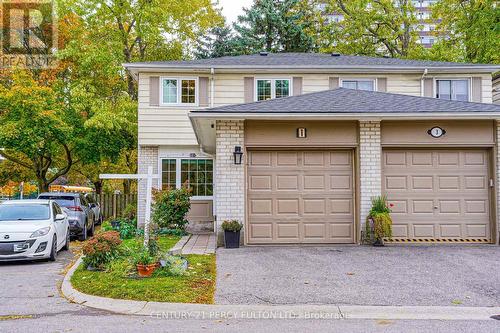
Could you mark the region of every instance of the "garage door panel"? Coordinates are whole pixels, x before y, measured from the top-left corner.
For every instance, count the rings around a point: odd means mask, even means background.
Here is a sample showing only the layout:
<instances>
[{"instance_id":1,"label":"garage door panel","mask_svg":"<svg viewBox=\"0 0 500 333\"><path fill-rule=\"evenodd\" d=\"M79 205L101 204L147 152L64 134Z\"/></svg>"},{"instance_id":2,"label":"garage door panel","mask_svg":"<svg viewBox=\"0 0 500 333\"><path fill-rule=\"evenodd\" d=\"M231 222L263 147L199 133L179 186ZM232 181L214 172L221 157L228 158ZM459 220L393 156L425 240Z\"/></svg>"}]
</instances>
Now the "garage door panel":
<instances>
[{"instance_id":1,"label":"garage door panel","mask_svg":"<svg viewBox=\"0 0 500 333\"><path fill-rule=\"evenodd\" d=\"M249 151L247 199L249 207L248 215L249 233L248 243L354 243L354 191L352 163L352 151L253 151ZM259 155L255 159L254 154Z\"/></svg>"},{"instance_id":2,"label":"garage door panel","mask_svg":"<svg viewBox=\"0 0 500 333\"><path fill-rule=\"evenodd\" d=\"M488 151L484 149L426 150L409 149L401 150L384 150L383 167L383 192L387 194L389 202L393 204L393 237L424 238L470 238L475 237L490 238L490 212L488 164ZM401 164L403 159L405 155L405 165Z\"/></svg>"}]
</instances>

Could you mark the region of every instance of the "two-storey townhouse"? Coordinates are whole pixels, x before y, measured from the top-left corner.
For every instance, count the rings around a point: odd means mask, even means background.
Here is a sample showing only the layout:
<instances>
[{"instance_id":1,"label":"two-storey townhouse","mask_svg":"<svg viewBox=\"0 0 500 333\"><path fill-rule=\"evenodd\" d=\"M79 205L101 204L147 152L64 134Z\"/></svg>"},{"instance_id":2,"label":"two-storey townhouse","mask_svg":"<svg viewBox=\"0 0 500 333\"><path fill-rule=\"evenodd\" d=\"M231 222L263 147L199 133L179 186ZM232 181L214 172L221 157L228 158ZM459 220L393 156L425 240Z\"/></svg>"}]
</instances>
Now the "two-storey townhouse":
<instances>
[{"instance_id":1,"label":"two-storey townhouse","mask_svg":"<svg viewBox=\"0 0 500 333\"><path fill-rule=\"evenodd\" d=\"M186 184L193 189L192 208L189 216L193 229L213 229L220 233L220 224L227 219L239 219L244 225L242 241L246 244L307 243L359 243L372 197L386 193L392 206L394 237L396 241L471 242L498 242L498 217L500 106L492 104L492 73L499 70L500 66L307 53L262 54L200 60L134 63L124 65L139 82L139 172L143 173L149 165L161 174L157 187L179 187ZM142 224L144 215L145 187L142 182L139 187L139 216Z\"/></svg>"}]
</instances>

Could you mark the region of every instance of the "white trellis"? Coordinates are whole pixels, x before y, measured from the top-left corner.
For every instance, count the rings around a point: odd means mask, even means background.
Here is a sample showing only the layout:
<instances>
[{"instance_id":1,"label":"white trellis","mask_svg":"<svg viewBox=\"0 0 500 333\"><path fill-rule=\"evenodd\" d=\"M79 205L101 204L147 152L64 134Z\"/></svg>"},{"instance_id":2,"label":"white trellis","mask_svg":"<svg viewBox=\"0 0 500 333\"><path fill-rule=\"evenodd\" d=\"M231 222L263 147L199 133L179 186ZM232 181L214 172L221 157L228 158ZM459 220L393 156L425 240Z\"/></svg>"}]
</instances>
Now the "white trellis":
<instances>
[{"instance_id":1,"label":"white trellis","mask_svg":"<svg viewBox=\"0 0 500 333\"><path fill-rule=\"evenodd\" d=\"M140 180L147 179L146 188L146 201L145 214L144 237L144 246L147 247L149 243L150 225L151 214L152 198L152 189L153 179L159 179L159 174L153 174L153 167L149 165L147 174L100 174L100 179L135 179Z\"/></svg>"}]
</instances>

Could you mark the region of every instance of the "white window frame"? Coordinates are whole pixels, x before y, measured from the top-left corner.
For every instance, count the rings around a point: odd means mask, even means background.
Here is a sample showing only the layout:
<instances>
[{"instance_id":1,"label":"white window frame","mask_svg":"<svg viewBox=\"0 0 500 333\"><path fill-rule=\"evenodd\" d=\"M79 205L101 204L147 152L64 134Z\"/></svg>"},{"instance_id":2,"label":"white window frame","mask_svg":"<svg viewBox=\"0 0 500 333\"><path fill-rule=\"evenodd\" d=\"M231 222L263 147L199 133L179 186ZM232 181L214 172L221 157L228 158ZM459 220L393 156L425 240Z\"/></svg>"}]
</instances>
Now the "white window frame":
<instances>
[{"instance_id":1,"label":"white window frame","mask_svg":"<svg viewBox=\"0 0 500 333\"><path fill-rule=\"evenodd\" d=\"M378 89L377 80L374 78L341 78L340 81L340 87L343 88L343 82L346 81L369 81L373 82L374 91L378 91Z\"/></svg>"},{"instance_id":2,"label":"white window frame","mask_svg":"<svg viewBox=\"0 0 500 333\"><path fill-rule=\"evenodd\" d=\"M159 90L159 94L160 106L199 106L199 77L171 77L161 76L160 79ZM163 82L166 80L177 80L177 103L163 103ZM195 103L181 103L182 97L182 80L195 80Z\"/></svg>"},{"instance_id":3,"label":"white window frame","mask_svg":"<svg viewBox=\"0 0 500 333\"><path fill-rule=\"evenodd\" d=\"M437 99L438 99L437 94L437 81L468 81L468 100L466 101L470 102L472 97L472 77L455 77L451 78L447 77L434 77L433 84L433 97ZM453 101L455 100L450 100Z\"/></svg>"},{"instance_id":4,"label":"white window frame","mask_svg":"<svg viewBox=\"0 0 500 333\"><path fill-rule=\"evenodd\" d=\"M289 81L289 93L288 97L293 96L293 82L292 78L273 78L257 77L259 78L254 78L254 101L258 101L258 81L271 81L271 99L276 99L276 87L275 83L276 81L285 80Z\"/></svg>"},{"instance_id":5,"label":"white window frame","mask_svg":"<svg viewBox=\"0 0 500 333\"><path fill-rule=\"evenodd\" d=\"M159 188L162 189L163 187L163 173L162 164L163 160L176 160L176 189L182 188L181 177L181 161L184 160L200 159L205 160L212 160L213 164L212 174L213 184L212 182L213 188L212 192L214 193L215 189L215 159L208 157L201 156L193 157L164 156L159 158L159 165L158 170L160 170L159 184ZM191 199L194 200L213 200L214 195L210 196L192 196Z\"/></svg>"}]
</instances>

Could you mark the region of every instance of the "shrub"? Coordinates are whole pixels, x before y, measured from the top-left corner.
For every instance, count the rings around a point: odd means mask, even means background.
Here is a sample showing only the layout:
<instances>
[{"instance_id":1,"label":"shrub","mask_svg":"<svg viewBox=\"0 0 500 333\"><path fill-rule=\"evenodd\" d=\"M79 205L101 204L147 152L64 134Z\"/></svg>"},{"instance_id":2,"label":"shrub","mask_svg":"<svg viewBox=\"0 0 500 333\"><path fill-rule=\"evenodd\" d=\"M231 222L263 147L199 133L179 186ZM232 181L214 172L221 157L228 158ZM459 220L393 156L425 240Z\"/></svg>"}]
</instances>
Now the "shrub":
<instances>
[{"instance_id":1,"label":"shrub","mask_svg":"<svg viewBox=\"0 0 500 333\"><path fill-rule=\"evenodd\" d=\"M129 239L135 237L137 233L137 221L134 219L130 220L126 218L120 218L113 220L107 220L103 222L101 226L101 230L106 231L113 230L119 232L121 239Z\"/></svg>"},{"instance_id":2,"label":"shrub","mask_svg":"<svg viewBox=\"0 0 500 333\"><path fill-rule=\"evenodd\" d=\"M373 228L373 236L375 240L381 240L386 237L388 238L392 237L392 219L388 213L377 213L371 216L373 223L372 230Z\"/></svg>"},{"instance_id":3,"label":"shrub","mask_svg":"<svg viewBox=\"0 0 500 333\"><path fill-rule=\"evenodd\" d=\"M221 226L224 231L237 232L241 230L242 228L242 224L237 220L226 220L225 222L224 220Z\"/></svg>"},{"instance_id":4,"label":"shrub","mask_svg":"<svg viewBox=\"0 0 500 333\"><path fill-rule=\"evenodd\" d=\"M119 246L122 242L119 236L119 233L115 231L105 231L97 234L84 243L82 250L84 255L83 260L84 264L88 267L92 267L98 269L102 269L110 262L114 259L119 256L120 251Z\"/></svg>"},{"instance_id":5,"label":"shrub","mask_svg":"<svg viewBox=\"0 0 500 333\"><path fill-rule=\"evenodd\" d=\"M133 203L129 203L125 208L122 214L122 217L129 220L133 220L136 219L137 213L137 205Z\"/></svg>"},{"instance_id":6,"label":"shrub","mask_svg":"<svg viewBox=\"0 0 500 333\"><path fill-rule=\"evenodd\" d=\"M152 222L156 224L161 228L178 229L184 230L188 222L186 216L190 208L190 203L191 191L184 187L179 189L167 189L154 192L154 203L152 206Z\"/></svg>"}]
</instances>

